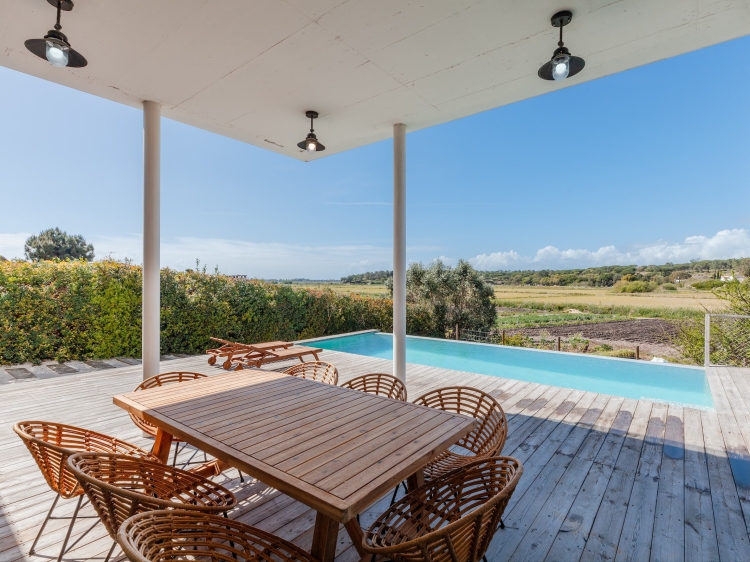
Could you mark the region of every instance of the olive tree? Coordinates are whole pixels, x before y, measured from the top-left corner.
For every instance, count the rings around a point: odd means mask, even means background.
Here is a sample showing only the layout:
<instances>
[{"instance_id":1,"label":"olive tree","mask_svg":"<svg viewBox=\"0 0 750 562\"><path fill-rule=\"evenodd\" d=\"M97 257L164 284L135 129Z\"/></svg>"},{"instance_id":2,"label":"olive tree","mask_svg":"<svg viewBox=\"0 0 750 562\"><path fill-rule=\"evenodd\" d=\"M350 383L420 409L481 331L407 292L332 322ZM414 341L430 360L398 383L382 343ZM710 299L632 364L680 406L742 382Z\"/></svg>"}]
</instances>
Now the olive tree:
<instances>
[{"instance_id":1,"label":"olive tree","mask_svg":"<svg viewBox=\"0 0 750 562\"><path fill-rule=\"evenodd\" d=\"M489 331L495 323L496 311L492 300L494 293L492 286L484 281L483 276L467 262L460 260L455 268L446 265L440 260L435 260L428 267L420 263L411 263L407 271L406 287L407 313L407 330L409 334L439 337L444 337L448 331L458 325L460 330L467 329ZM392 281L388 286L392 295Z\"/></svg>"},{"instance_id":2,"label":"olive tree","mask_svg":"<svg viewBox=\"0 0 750 562\"><path fill-rule=\"evenodd\" d=\"M80 235L70 235L58 228L51 228L30 237L26 240L24 248L26 259L33 261L59 259L85 259L91 262L94 258L94 246L90 244Z\"/></svg>"}]
</instances>

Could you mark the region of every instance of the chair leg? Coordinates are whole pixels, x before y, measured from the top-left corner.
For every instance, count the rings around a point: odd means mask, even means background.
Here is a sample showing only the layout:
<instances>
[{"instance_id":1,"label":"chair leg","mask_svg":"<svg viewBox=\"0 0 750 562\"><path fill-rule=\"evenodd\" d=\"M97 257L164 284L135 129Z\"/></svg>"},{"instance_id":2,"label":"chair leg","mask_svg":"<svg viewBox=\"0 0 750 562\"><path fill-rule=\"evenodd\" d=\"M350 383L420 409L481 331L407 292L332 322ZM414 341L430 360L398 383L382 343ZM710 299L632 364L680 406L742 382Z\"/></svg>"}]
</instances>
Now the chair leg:
<instances>
[{"instance_id":1,"label":"chair leg","mask_svg":"<svg viewBox=\"0 0 750 562\"><path fill-rule=\"evenodd\" d=\"M116 541L113 541L113 543L104 561L104 562L108 562L112 554L117 543Z\"/></svg>"},{"instance_id":2,"label":"chair leg","mask_svg":"<svg viewBox=\"0 0 750 562\"><path fill-rule=\"evenodd\" d=\"M399 489L400 485L397 485L395 489L391 500L390 505L392 505L395 503L397 494Z\"/></svg>"},{"instance_id":3,"label":"chair leg","mask_svg":"<svg viewBox=\"0 0 750 562\"><path fill-rule=\"evenodd\" d=\"M176 467L176 462L178 454L179 448L179 443L174 443L175 449L173 458L173 462L172 466L175 467Z\"/></svg>"},{"instance_id":4,"label":"chair leg","mask_svg":"<svg viewBox=\"0 0 750 562\"><path fill-rule=\"evenodd\" d=\"M78 497L78 501L64 540L58 557L57 562L61 561L64 554L65 554L67 545L79 511L84 497L83 493Z\"/></svg>"},{"instance_id":5,"label":"chair leg","mask_svg":"<svg viewBox=\"0 0 750 562\"><path fill-rule=\"evenodd\" d=\"M505 525L503 520L501 516L500 521L500 527L501 529L505 529Z\"/></svg>"},{"instance_id":6,"label":"chair leg","mask_svg":"<svg viewBox=\"0 0 750 562\"><path fill-rule=\"evenodd\" d=\"M246 482L245 481L243 477L242 472L238 470L240 481L242 483Z\"/></svg>"},{"instance_id":7,"label":"chair leg","mask_svg":"<svg viewBox=\"0 0 750 562\"><path fill-rule=\"evenodd\" d=\"M38 541L41 536L46 525L50 518L55 507L57 503L60 498L60 494L57 494L47 514L31 547L29 551L29 555L33 554Z\"/></svg>"},{"instance_id":8,"label":"chair leg","mask_svg":"<svg viewBox=\"0 0 750 562\"><path fill-rule=\"evenodd\" d=\"M486 558L486 555L484 555L482 560L484 561L482 562L488 562Z\"/></svg>"}]
</instances>

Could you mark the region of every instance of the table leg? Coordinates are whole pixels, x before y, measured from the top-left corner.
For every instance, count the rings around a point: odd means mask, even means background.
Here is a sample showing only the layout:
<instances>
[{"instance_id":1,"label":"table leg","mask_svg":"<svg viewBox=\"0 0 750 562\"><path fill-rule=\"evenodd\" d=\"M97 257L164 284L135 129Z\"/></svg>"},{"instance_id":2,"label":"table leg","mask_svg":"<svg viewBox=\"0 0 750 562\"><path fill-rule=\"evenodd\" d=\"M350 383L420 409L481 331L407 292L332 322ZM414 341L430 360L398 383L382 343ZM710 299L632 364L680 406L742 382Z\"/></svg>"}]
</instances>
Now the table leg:
<instances>
[{"instance_id":1,"label":"table leg","mask_svg":"<svg viewBox=\"0 0 750 562\"><path fill-rule=\"evenodd\" d=\"M333 562L335 558L338 530L338 522L323 514L318 512L316 517L311 554L321 562Z\"/></svg>"},{"instance_id":2,"label":"table leg","mask_svg":"<svg viewBox=\"0 0 750 562\"><path fill-rule=\"evenodd\" d=\"M345 527L352 541L352 542L360 557L365 557L368 553L362 548L362 544L364 535L363 531L356 517L345 523Z\"/></svg>"},{"instance_id":3,"label":"table leg","mask_svg":"<svg viewBox=\"0 0 750 562\"><path fill-rule=\"evenodd\" d=\"M425 484L424 473L421 469L407 478L407 489L409 493L415 490Z\"/></svg>"},{"instance_id":4,"label":"table leg","mask_svg":"<svg viewBox=\"0 0 750 562\"><path fill-rule=\"evenodd\" d=\"M172 442L173 436L167 432L161 429L158 429L154 444L152 448L151 453L158 458L162 463L167 464L169 460L169 454Z\"/></svg>"}]
</instances>

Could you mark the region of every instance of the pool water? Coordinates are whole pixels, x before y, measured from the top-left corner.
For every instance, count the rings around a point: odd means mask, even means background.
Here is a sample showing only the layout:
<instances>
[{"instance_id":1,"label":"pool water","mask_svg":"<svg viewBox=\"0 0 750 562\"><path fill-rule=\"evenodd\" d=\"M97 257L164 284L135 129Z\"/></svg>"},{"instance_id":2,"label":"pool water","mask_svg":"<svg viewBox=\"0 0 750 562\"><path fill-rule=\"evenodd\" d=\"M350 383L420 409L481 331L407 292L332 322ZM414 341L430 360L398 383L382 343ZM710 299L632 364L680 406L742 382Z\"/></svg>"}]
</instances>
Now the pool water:
<instances>
[{"instance_id":1,"label":"pool water","mask_svg":"<svg viewBox=\"0 0 750 562\"><path fill-rule=\"evenodd\" d=\"M662 364L640 361L525 349L520 348L408 336L406 348L406 360L410 363L520 380L636 399L645 399L702 408L713 408L713 403L704 368ZM392 335L376 332L316 340L313 345L324 349L392 360Z\"/></svg>"}]
</instances>

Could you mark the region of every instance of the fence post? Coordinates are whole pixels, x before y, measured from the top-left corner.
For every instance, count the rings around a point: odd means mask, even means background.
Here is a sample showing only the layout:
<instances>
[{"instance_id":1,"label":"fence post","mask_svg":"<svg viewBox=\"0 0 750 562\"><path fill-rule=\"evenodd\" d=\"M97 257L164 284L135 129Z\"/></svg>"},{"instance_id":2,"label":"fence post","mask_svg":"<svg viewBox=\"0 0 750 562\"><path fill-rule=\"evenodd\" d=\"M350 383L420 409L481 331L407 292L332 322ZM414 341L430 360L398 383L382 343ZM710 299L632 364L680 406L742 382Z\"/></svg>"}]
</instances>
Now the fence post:
<instances>
[{"instance_id":1,"label":"fence post","mask_svg":"<svg viewBox=\"0 0 750 562\"><path fill-rule=\"evenodd\" d=\"M458 324L456 324L455 329L455 339L458 340L459 340L459 328Z\"/></svg>"},{"instance_id":2,"label":"fence post","mask_svg":"<svg viewBox=\"0 0 750 562\"><path fill-rule=\"evenodd\" d=\"M557 340L557 351L561 351L561 338L562 337L558 336Z\"/></svg>"},{"instance_id":3,"label":"fence post","mask_svg":"<svg viewBox=\"0 0 750 562\"><path fill-rule=\"evenodd\" d=\"M704 367L708 368L710 365L710 314L707 313L705 316L705 322L704 345Z\"/></svg>"},{"instance_id":4,"label":"fence post","mask_svg":"<svg viewBox=\"0 0 750 562\"><path fill-rule=\"evenodd\" d=\"M505 345L505 330L502 330L502 345Z\"/></svg>"},{"instance_id":5,"label":"fence post","mask_svg":"<svg viewBox=\"0 0 750 562\"><path fill-rule=\"evenodd\" d=\"M639 346L636 346L635 353L635 359L638 360L640 359L639 354Z\"/></svg>"}]
</instances>

